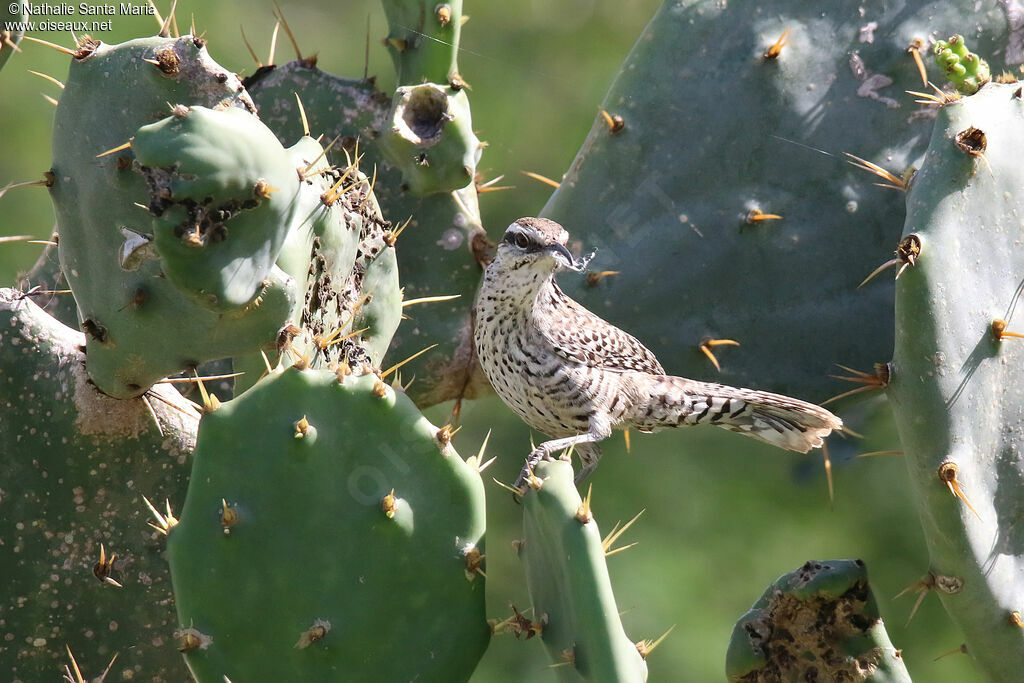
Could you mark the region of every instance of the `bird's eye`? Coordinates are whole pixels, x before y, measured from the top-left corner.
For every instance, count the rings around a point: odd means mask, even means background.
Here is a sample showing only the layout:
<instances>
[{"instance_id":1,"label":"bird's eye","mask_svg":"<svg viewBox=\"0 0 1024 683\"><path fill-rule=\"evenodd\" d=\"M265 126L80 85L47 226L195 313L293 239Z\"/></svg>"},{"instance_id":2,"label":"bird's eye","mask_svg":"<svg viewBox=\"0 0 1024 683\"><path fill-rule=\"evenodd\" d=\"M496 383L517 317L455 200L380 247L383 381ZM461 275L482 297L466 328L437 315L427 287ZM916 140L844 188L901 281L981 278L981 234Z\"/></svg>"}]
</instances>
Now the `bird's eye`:
<instances>
[{"instance_id":1,"label":"bird's eye","mask_svg":"<svg viewBox=\"0 0 1024 683\"><path fill-rule=\"evenodd\" d=\"M517 247L524 249L528 247L529 241L527 237L522 233L516 233L514 237L514 242Z\"/></svg>"}]
</instances>

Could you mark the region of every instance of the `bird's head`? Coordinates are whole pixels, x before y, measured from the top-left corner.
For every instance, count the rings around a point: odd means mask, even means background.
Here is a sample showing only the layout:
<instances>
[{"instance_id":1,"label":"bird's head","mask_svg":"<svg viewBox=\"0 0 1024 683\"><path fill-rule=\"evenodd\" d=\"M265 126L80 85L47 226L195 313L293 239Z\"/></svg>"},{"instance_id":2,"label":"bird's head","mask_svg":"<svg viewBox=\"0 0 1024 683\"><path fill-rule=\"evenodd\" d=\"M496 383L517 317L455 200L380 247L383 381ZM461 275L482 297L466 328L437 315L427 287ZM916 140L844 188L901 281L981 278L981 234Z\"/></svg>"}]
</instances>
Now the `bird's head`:
<instances>
[{"instance_id":1,"label":"bird's head","mask_svg":"<svg viewBox=\"0 0 1024 683\"><path fill-rule=\"evenodd\" d=\"M528 268L533 271L552 273L564 270L582 272L589 261L589 257L576 259L567 248L568 233L561 225L554 221L543 218L526 217L518 219L508 227L498 248L495 260L512 269Z\"/></svg>"}]
</instances>

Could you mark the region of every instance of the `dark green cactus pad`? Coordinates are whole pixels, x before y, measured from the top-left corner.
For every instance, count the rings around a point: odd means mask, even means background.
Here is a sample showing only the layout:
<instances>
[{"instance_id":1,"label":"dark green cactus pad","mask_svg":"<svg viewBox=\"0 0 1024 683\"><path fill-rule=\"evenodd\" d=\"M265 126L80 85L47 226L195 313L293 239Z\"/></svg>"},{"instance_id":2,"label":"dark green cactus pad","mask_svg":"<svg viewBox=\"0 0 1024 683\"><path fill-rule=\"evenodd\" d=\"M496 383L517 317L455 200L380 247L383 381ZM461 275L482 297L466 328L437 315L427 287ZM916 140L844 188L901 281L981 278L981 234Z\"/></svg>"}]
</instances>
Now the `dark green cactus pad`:
<instances>
[{"instance_id":1,"label":"dark green cactus pad","mask_svg":"<svg viewBox=\"0 0 1024 683\"><path fill-rule=\"evenodd\" d=\"M67 662L66 645L85 671L101 672L116 653L117 657L107 680L184 680L188 673L170 644L175 625L169 568L162 556L163 538L146 524L151 519L142 497L147 496L162 508L164 499L180 500L185 491L188 473L187 456L194 446L199 413L170 386L154 387L148 397L151 412L142 399L116 400L96 391L85 371L84 335L61 324L14 289L0 289L0 405L4 406L0 442L5 483L0 501L0 531L4 589L0 604L0 621L7 636L0 645L0 667L7 680L54 681ZM101 580L96 570L102 546L107 561L114 560L107 576L122 587Z\"/></svg>"},{"instance_id":2,"label":"dark green cactus pad","mask_svg":"<svg viewBox=\"0 0 1024 683\"><path fill-rule=\"evenodd\" d=\"M374 194L384 214L398 227L410 219L394 246L405 300L459 294L459 299L405 309L408 320L396 333L388 353L388 362L399 362L435 342L439 346L406 365L402 372L417 379L408 391L417 404L425 406L460 397L474 398L492 391L476 361L470 335L470 312L483 261L487 260L488 240L482 227L473 177L481 149L473 131L466 94L455 78L458 30L461 23L461 2L449 3L452 15L443 28L435 10L445 3L399 1L383 3L389 18L392 55L401 45L399 83L411 86L392 97L375 89L372 81L340 78L321 71L305 59L262 70L245 82L264 122L284 141L302 126L294 93L299 93L310 128L339 141L330 154L335 163L345 166L343 149L355 156L357 139L361 166L368 175L376 168ZM441 93L444 98L421 97L422 105L438 101L438 106L411 107L401 92ZM408 138L413 128L428 133L418 145ZM447 46L428 39L435 35L447 35Z\"/></svg>"},{"instance_id":3,"label":"dark green cactus pad","mask_svg":"<svg viewBox=\"0 0 1024 683\"><path fill-rule=\"evenodd\" d=\"M584 504L573 482L573 467L566 461L546 461L538 464L535 472L539 488L528 491L523 501L524 539L520 555L524 564L535 617L542 625L541 636L561 681L645 681L648 669L635 643L628 638L623 630L607 569L602 537L588 505Z\"/></svg>"},{"instance_id":4,"label":"dark green cactus pad","mask_svg":"<svg viewBox=\"0 0 1024 683\"><path fill-rule=\"evenodd\" d=\"M87 337L87 363L91 378L101 390L116 397L135 397L160 378L210 360L253 351L271 342L295 305L294 283L281 271L272 271L252 304L223 316L198 304L161 274L161 263L152 244L151 218L146 210L150 195L143 175L134 170L130 149L103 156L97 156L129 141L139 128L169 116L168 103L213 107L223 102L246 109L253 108L235 76L211 60L201 39L186 36L179 38L146 38L113 46L86 41L73 59L55 121L52 197L57 211L61 266L74 293Z\"/></svg>"},{"instance_id":5,"label":"dark green cactus pad","mask_svg":"<svg viewBox=\"0 0 1024 683\"><path fill-rule=\"evenodd\" d=\"M931 112L903 91L924 89L908 47L914 39L961 24L965 15L985 33L984 48L1007 40L1006 20L996 6L976 13L974 3L932 3L919 0L869 9L865 16L813 2L785 0L773 4L770 12L754 12L744 3L666 2L638 41L600 106L623 121L614 133L601 115L543 214L562 223L584 252L597 248L591 269L619 271L592 286L582 278L563 278L562 287L590 309L631 332L652 349L670 373L766 389L818 402L838 392L835 362L866 371L891 355L893 278L877 277L858 291L857 286L876 266L891 257L904 213L902 193L873 186L882 179L844 163L844 151L876 163L898 175L920 161L932 125ZM737 340L741 346L719 354L720 374L697 348L704 338ZM774 59L770 47L786 33L784 44ZM758 212L782 216L780 220L757 220Z\"/></svg>"},{"instance_id":6,"label":"dark green cactus pad","mask_svg":"<svg viewBox=\"0 0 1024 683\"><path fill-rule=\"evenodd\" d=\"M271 131L252 114L240 108L213 109L179 106L170 117L140 128L133 137L132 151L150 190L148 206L153 214L153 243L161 260L162 272L180 290L196 298L200 304L218 312L234 311L250 303L262 288L291 229L300 183L288 154Z\"/></svg>"},{"instance_id":7,"label":"dark green cactus pad","mask_svg":"<svg viewBox=\"0 0 1024 683\"><path fill-rule=\"evenodd\" d=\"M1024 654L1024 630L1018 623L1024 604L1024 534L1020 522L1024 507L1024 481L1020 452L1024 418L1024 384L1019 380L1024 351L1012 337L1000 342L996 332L1009 320L1009 333L1019 327L1024 255L1019 245L1023 208L1024 105L1020 84L992 84L939 110L927 155L908 196L904 239L916 236L921 249L915 265L904 272L896 288L896 344L888 396L893 407L930 554L926 588L935 589L949 613L964 633L970 655L993 681L1019 680Z\"/></svg>"},{"instance_id":8,"label":"dark green cactus pad","mask_svg":"<svg viewBox=\"0 0 1024 683\"><path fill-rule=\"evenodd\" d=\"M484 494L481 478L405 397L372 375L337 377L334 372L291 369L267 378L203 419L187 500L168 544L179 619L190 649L185 658L198 681L316 681L467 680L487 645L490 635L484 612L484 580L474 563L474 549L483 550Z\"/></svg>"},{"instance_id":9,"label":"dark green cactus pad","mask_svg":"<svg viewBox=\"0 0 1024 683\"><path fill-rule=\"evenodd\" d=\"M866 567L861 560L832 560L807 563L798 570L784 575L771 584L750 610L736 623L727 653L726 672L730 682L791 681L803 680L868 681L875 683L909 683L910 679L900 653L890 642L868 582Z\"/></svg>"}]
</instances>

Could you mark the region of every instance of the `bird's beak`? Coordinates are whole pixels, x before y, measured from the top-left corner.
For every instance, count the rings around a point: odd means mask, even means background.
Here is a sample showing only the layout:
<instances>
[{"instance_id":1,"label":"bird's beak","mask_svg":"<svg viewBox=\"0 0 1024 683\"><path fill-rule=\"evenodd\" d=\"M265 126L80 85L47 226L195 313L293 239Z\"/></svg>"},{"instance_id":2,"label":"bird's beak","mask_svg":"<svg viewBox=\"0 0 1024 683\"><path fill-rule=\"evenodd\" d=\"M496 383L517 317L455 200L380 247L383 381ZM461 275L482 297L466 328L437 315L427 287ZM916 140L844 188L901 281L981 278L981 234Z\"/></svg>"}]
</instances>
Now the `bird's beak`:
<instances>
[{"instance_id":1,"label":"bird's beak","mask_svg":"<svg viewBox=\"0 0 1024 683\"><path fill-rule=\"evenodd\" d=\"M563 244L555 243L544 248L544 250L552 254L562 267L573 271L580 272L585 268L588 259L582 259L576 260L568 249Z\"/></svg>"}]
</instances>

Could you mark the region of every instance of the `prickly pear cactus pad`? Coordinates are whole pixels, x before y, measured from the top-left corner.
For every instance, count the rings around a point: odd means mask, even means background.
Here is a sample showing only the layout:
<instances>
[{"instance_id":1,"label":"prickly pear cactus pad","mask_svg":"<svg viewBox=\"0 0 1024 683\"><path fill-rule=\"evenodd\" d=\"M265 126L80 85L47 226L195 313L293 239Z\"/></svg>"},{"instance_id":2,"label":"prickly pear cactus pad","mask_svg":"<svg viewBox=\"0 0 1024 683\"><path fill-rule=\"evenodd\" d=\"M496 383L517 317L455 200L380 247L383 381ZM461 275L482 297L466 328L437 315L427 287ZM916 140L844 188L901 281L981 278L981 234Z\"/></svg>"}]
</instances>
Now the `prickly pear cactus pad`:
<instances>
[{"instance_id":1,"label":"prickly pear cactus pad","mask_svg":"<svg viewBox=\"0 0 1024 683\"><path fill-rule=\"evenodd\" d=\"M155 386L143 399L117 400L100 393L89 381L85 368L84 334L60 324L17 290L1 289L0 294L0 449L3 459L3 491L0 497L0 564L3 568L4 591L0 595L0 623L6 636L0 646L0 671L6 672L3 680L52 681L67 660L66 645L86 671L100 671L118 654L108 680L183 680L188 673L176 653L168 646L175 624L169 568L162 556L162 537L148 527L144 495L163 505L164 498L179 499L185 492L188 473L187 455L194 446L199 412L170 385Z\"/></svg>"},{"instance_id":2,"label":"prickly pear cactus pad","mask_svg":"<svg viewBox=\"0 0 1024 683\"><path fill-rule=\"evenodd\" d=\"M870 681L874 683L909 683L910 679L900 653L890 642L868 582L866 567L861 560L831 560L807 563L799 569L777 579L735 626L727 653L726 670L729 682L741 682L814 680L829 681Z\"/></svg>"},{"instance_id":3,"label":"prickly pear cactus pad","mask_svg":"<svg viewBox=\"0 0 1024 683\"><path fill-rule=\"evenodd\" d=\"M199 682L240 681L467 681L490 638L484 611L484 578L478 570L484 530L484 492L479 473L456 454L446 435L424 419L409 400L370 374L291 369L269 377L203 419L187 500L169 537L169 554L186 660Z\"/></svg>"},{"instance_id":4,"label":"prickly pear cactus pad","mask_svg":"<svg viewBox=\"0 0 1024 683\"><path fill-rule=\"evenodd\" d=\"M57 212L61 266L73 291L86 337L89 375L101 390L116 397L138 396L159 378L209 360L253 351L272 342L294 306L293 282L282 271L272 269L250 305L226 314L214 312L179 290L163 272L153 240L149 211L151 191L129 147L102 155L127 143L140 128L171 115L174 105L212 107L225 104L252 111L253 107L236 76L211 60L201 39L188 36L177 38L146 38L113 46L84 40L72 61L55 120L51 195ZM217 146L193 149L216 156Z\"/></svg>"},{"instance_id":5,"label":"prickly pear cactus pad","mask_svg":"<svg viewBox=\"0 0 1024 683\"><path fill-rule=\"evenodd\" d=\"M608 575L602 538L589 505L580 496L573 482L573 467L566 461L540 462L523 503L525 537L520 554L525 566L534 612L542 627L541 636L561 681L605 681L634 682L647 680L647 666L637 647L624 633Z\"/></svg>"},{"instance_id":6,"label":"prickly pear cactus pad","mask_svg":"<svg viewBox=\"0 0 1024 683\"><path fill-rule=\"evenodd\" d=\"M880 178L844 162L844 151L885 167L898 178L922 156L932 123L929 112L903 91L925 89L909 48L916 38L925 46L933 30L949 36L967 15L977 22L987 55L1007 39L1006 19L995 4L978 10L974 2L933 3L917 0L856 10L841 4L785 0L772 3L770 12L755 12L745 3L671 1L665 3L637 42L602 104L612 123L599 114L588 137L542 214L563 224L584 250L598 249L590 268L614 273L597 281L565 277L562 286L585 306L640 338L671 373L778 391L817 402L839 392L829 375L836 363L863 369L888 358L892 343L892 278L877 278L858 290L857 284L893 251L904 210L901 191L875 187ZM706 340L733 340L741 346L719 353L720 373L698 347Z\"/></svg>"},{"instance_id":7,"label":"prickly pear cactus pad","mask_svg":"<svg viewBox=\"0 0 1024 683\"><path fill-rule=\"evenodd\" d=\"M8 27L8 22L26 22L28 18L27 10L28 4L27 0L18 0L18 2L9 3L0 10L0 69L4 66L18 47L24 32L20 27Z\"/></svg>"},{"instance_id":8,"label":"prickly pear cactus pad","mask_svg":"<svg viewBox=\"0 0 1024 683\"><path fill-rule=\"evenodd\" d=\"M245 81L263 120L285 142L302 126L295 93L299 93L310 128L324 132L326 141L338 139L328 156L339 166L358 156L365 173L375 174L374 193L385 216L395 223L394 242L405 300L460 295L455 299L424 304L402 311L409 320L397 333L388 352L388 362L397 362L434 343L439 345L403 368L403 372L416 377L409 394L421 407L461 397L471 398L490 393L490 387L476 361L470 335L470 310L483 263L487 258L488 240L482 226L474 177L483 146L474 134L468 96L456 67L462 3L439 3L423 0L386 0L383 4L389 20L388 48L397 63L399 88L393 95L376 89L372 79L346 79L323 72L315 66L315 60L303 59L262 69Z\"/></svg>"},{"instance_id":9,"label":"prickly pear cactus pad","mask_svg":"<svg viewBox=\"0 0 1024 683\"><path fill-rule=\"evenodd\" d=\"M1024 654L1024 632L1020 616L1024 607L1024 532L1020 523L1024 505L1024 466L1021 459L1024 394L1021 372L1024 354L1012 334L1021 325L1020 304L1024 258L1020 245L1020 216L1024 214L1024 170L1019 163L1024 153L1024 105L1020 84L987 84L974 95L940 107L926 158L908 195L904 236L916 235L921 245L920 256L898 281L896 292L896 343L889 392L931 556L924 586L935 589L949 613L965 634L968 652L993 681L1019 680Z\"/></svg>"},{"instance_id":10,"label":"prickly pear cactus pad","mask_svg":"<svg viewBox=\"0 0 1024 683\"><path fill-rule=\"evenodd\" d=\"M298 202L299 180L288 155L271 131L249 112L233 107L220 110L178 105L167 119L140 128L133 137L131 149L150 190L149 209L153 215L153 244L162 261L162 271L175 286L195 297L202 305L219 312L234 311L250 303L262 289L292 225L292 217Z\"/></svg>"}]
</instances>

